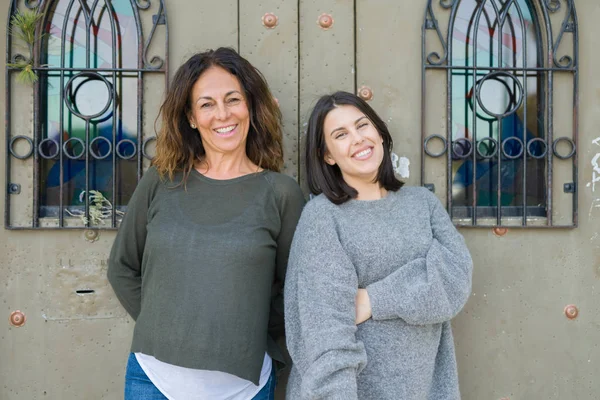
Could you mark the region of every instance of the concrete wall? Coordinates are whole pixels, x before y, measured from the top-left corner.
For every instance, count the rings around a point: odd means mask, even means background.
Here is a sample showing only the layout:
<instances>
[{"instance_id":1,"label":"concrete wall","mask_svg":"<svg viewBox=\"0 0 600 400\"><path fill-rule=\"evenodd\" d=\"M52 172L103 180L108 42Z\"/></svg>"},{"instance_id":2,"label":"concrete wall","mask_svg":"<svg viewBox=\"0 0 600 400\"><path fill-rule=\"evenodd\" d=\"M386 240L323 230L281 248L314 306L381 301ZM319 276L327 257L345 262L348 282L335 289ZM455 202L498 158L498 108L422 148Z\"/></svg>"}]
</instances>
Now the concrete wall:
<instances>
[{"instance_id":1,"label":"concrete wall","mask_svg":"<svg viewBox=\"0 0 600 400\"><path fill-rule=\"evenodd\" d=\"M600 360L600 183L592 184L600 175L600 133L596 128L600 120L600 79L596 71L600 56L593 44L600 33L600 5L592 1L576 0L580 34L579 182L579 228L569 230L511 229L500 238L489 229L462 229L475 261L473 293L463 312L453 321L463 399L597 399L600 395L600 384L596 378ZM297 178L301 173L298 151L310 108L320 94L339 89L352 91L365 84L374 91L371 103L389 125L396 144L395 153L411 160L409 184L420 184L421 133L421 31L426 1L368 0L233 1L205 2L166 0L169 29L170 76L193 52L223 45L235 47L264 73L281 105L285 126L286 172ZM115 233L101 230L97 241L86 241L85 231L20 231L0 230L0 304L4 321L0 329L0 399L117 399L122 397L124 370L133 324L120 307L105 279L106 259ZM13 161L13 179L22 182L22 193L13 200L15 219L31 212L32 175L29 161ZM19 102L12 114L12 134L31 134L33 102L25 87L14 84L14 95ZM152 135L152 126L160 100L162 82L148 81L144 121L144 134ZM573 109L558 91L555 109L556 121L571 121ZM27 323L19 329L9 325L8 317L16 309L27 315ZM278 16L278 26L266 30L260 18L269 11ZM322 13L332 14L335 24L328 30L321 29L316 20ZM444 118L443 84L435 88L442 99L431 99L433 105L440 104L440 120ZM575 303L580 315L572 320L565 317L564 306ZM95 290L94 297L76 296L75 290L88 286ZM0 0L0 21L6 21L9 1ZM6 155L5 128L0 128L0 154ZM6 187L4 163L0 163L0 187ZM0 50L5 50L5 29L0 29ZM568 196L556 201L569 210ZM4 91L0 95L0 108L5 106ZM0 208L4 209L4 196L0 196Z\"/></svg>"}]
</instances>

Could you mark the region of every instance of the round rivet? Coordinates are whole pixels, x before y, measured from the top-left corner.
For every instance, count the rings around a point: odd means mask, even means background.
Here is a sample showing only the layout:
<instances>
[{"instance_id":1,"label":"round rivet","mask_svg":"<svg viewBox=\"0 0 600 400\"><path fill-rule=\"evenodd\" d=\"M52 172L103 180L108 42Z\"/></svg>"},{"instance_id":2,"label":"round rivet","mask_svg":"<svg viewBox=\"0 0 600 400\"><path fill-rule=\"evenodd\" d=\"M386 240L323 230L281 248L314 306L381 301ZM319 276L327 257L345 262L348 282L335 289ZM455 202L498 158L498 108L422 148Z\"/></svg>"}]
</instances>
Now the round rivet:
<instances>
[{"instance_id":1,"label":"round rivet","mask_svg":"<svg viewBox=\"0 0 600 400\"><path fill-rule=\"evenodd\" d=\"M578 308L574 305L570 304L572 305L567 305L564 310L565 315L570 319L575 319L578 315Z\"/></svg>"},{"instance_id":2,"label":"round rivet","mask_svg":"<svg viewBox=\"0 0 600 400\"><path fill-rule=\"evenodd\" d=\"M495 227L494 229L493 227L493 232L496 236L501 237L505 235L508 231L508 229L507 228L499 227Z\"/></svg>"},{"instance_id":3,"label":"round rivet","mask_svg":"<svg viewBox=\"0 0 600 400\"><path fill-rule=\"evenodd\" d=\"M324 13L318 17L318 18L317 22L321 28L325 30L330 29L334 22L334 20L330 14Z\"/></svg>"},{"instance_id":4,"label":"round rivet","mask_svg":"<svg viewBox=\"0 0 600 400\"><path fill-rule=\"evenodd\" d=\"M262 23L266 28L271 29L275 28L278 24L278 18L275 14L271 13L266 13L262 18Z\"/></svg>"},{"instance_id":5,"label":"round rivet","mask_svg":"<svg viewBox=\"0 0 600 400\"><path fill-rule=\"evenodd\" d=\"M12 183L8 185L8 193L11 194L20 194L20 192L21 186L18 184Z\"/></svg>"},{"instance_id":6,"label":"round rivet","mask_svg":"<svg viewBox=\"0 0 600 400\"><path fill-rule=\"evenodd\" d=\"M16 310L10 314L9 320L10 324L16 327L20 327L24 325L26 321L26 316L20 310Z\"/></svg>"},{"instance_id":7,"label":"round rivet","mask_svg":"<svg viewBox=\"0 0 600 400\"><path fill-rule=\"evenodd\" d=\"M372 90L368 87L367 86L363 86L359 88L358 92L358 96L364 100L367 101L371 100L373 98L373 94Z\"/></svg>"},{"instance_id":8,"label":"round rivet","mask_svg":"<svg viewBox=\"0 0 600 400\"><path fill-rule=\"evenodd\" d=\"M99 236L99 231L90 229L91 230L86 230L84 233L84 237L86 241L90 242L94 242L98 240Z\"/></svg>"}]
</instances>

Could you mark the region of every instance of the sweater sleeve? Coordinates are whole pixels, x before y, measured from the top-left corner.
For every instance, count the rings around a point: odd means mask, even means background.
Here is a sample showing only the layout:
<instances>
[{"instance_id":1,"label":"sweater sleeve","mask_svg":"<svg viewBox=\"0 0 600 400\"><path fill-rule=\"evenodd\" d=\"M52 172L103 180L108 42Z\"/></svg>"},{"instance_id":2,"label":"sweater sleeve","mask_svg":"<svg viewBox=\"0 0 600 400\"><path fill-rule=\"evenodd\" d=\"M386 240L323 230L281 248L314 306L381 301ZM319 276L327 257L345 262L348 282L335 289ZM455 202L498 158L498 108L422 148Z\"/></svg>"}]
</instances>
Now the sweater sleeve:
<instances>
[{"instance_id":1,"label":"sweater sleeve","mask_svg":"<svg viewBox=\"0 0 600 400\"><path fill-rule=\"evenodd\" d=\"M127 210L120 226L109 256L107 276L119 301L132 318L136 320L140 312L141 304L141 267L147 231L148 211L159 181L158 174L154 168L150 168L144 175L138 184L128 204Z\"/></svg>"},{"instance_id":2,"label":"sweater sleeve","mask_svg":"<svg viewBox=\"0 0 600 400\"><path fill-rule=\"evenodd\" d=\"M363 343L356 339L355 312L355 298L358 286L358 279L354 266L340 243L335 223L330 214L315 207L316 199L307 204L298 226L291 251L289 268L287 277L290 290L296 290L289 298L286 290L286 311L293 308L296 312L286 316L286 324L290 353L301 375L301 399L338 399L348 400L357 399L357 376L367 363L367 357ZM301 346L289 342L299 340ZM290 304L295 300L297 304Z\"/></svg>"},{"instance_id":3,"label":"sweater sleeve","mask_svg":"<svg viewBox=\"0 0 600 400\"><path fill-rule=\"evenodd\" d=\"M277 245L276 254L276 269L274 282L271 297L271 303L269 323L269 334L274 340L285 335L284 317L283 289L288 262L290 249L296 227L305 203L304 196L298 184L291 178L285 177L285 182L279 191L279 201L281 228L276 241Z\"/></svg>"},{"instance_id":4,"label":"sweater sleeve","mask_svg":"<svg viewBox=\"0 0 600 400\"><path fill-rule=\"evenodd\" d=\"M470 254L462 236L454 227L446 211L436 197L427 191L433 240L425 257L416 259L402 266L385 278L366 287L371 303L373 320L380 320L400 318L413 325L423 325L439 323L452 319L462 309L470 294L473 263Z\"/></svg>"}]
</instances>

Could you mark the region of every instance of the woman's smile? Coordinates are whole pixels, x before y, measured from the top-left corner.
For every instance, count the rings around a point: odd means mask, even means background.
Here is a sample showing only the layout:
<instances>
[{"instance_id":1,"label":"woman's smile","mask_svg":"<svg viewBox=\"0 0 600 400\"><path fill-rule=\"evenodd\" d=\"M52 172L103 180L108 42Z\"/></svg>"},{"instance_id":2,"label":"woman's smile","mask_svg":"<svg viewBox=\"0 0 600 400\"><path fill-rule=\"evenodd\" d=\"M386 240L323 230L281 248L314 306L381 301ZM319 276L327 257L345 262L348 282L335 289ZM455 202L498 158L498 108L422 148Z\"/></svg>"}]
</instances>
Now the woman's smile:
<instances>
[{"instance_id":1,"label":"woman's smile","mask_svg":"<svg viewBox=\"0 0 600 400\"><path fill-rule=\"evenodd\" d=\"M357 151L353 153L351 157L357 160L366 160L370 158L373 154L373 147L367 146L367 147L360 149Z\"/></svg>"},{"instance_id":2,"label":"woman's smile","mask_svg":"<svg viewBox=\"0 0 600 400\"><path fill-rule=\"evenodd\" d=\"M236 132L236 127L237 129L238 124L231 124L233 125L229 125L221 127L215 128L213 129L219 137L220 137L224 138L233 136Z\"/></svg>"}]
</instances>

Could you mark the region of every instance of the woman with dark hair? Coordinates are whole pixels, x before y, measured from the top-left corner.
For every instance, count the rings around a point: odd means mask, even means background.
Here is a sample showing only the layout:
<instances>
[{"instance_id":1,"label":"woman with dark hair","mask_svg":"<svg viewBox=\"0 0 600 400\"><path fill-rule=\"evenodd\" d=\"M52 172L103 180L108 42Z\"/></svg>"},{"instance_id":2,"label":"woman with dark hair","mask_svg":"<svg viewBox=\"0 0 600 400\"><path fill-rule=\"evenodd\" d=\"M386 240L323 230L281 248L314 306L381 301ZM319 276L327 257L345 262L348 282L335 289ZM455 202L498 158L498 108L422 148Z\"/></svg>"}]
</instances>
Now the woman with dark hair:
<instances>
[{"instance_id":1,"label":"woman with dark hair","mask_svg":"<svg viewBox=\"0 0 600 400\"><path fill-rule=\"evenodd\" d=\"M281 294L292 236L304 203L304 198L296 182L279 171L283 163L281 114L264 78L249 62L230 49L220 48L193 56L178 69L161 108L161 128L157 138L156 157L134 192L114 243L108 262L108 278L123 306L136 322L125 380L125 399L226 399L231 400L274 399L275 367L272 362L283 360L274 340L283 333L283 310Z\"/></svg>"},{"instance_id":2,"label":"woman with dark hair","mask_svg":"<svg viewBox=\"0 0 600 400\"><path fill-rule=\"evenodd\" d=\"M404 186L395 178L391 160L392 138L385 124L365 101L350 93L338 92L320 98L311 114L308 126L306 153L307 178L311 192L317 196L306 205L298 224L291 249L285 289L285 317L288 348L294 362L287 389L288 399L316 399L439 400L460 399L455 356L450 320L461 310L469 295L471 286L472 260L462 237L455 229L447 213L436 197L425 188Z\"/></svg>"}]
</instances>

